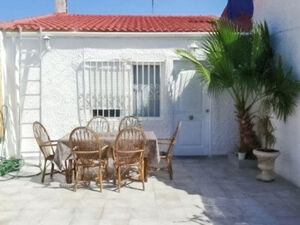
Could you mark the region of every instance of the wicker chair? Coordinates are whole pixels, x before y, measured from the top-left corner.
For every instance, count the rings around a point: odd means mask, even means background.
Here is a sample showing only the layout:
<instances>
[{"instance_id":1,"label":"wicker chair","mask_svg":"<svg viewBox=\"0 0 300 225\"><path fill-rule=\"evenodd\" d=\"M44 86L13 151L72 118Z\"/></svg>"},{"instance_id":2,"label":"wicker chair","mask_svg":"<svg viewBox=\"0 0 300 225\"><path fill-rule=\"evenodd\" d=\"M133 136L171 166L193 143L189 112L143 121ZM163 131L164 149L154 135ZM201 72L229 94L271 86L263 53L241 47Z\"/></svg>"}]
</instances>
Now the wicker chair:
<instances>
[{"instance_id":1,"label":"wicker chair","mask_svg":"<svg viewBox=\"0 0 300 225\"><path fill-rule=\"evenodd\" d=\"M181 127L182 122L180 121L177 126L172 138L168 139L158 139L158 144L167 146L167 151L161 151L160 154L160 158L161 162L165 162L167 166L163 167L159 167L162 163L159 164L158 167L154 168L152 167L151 169L159 170L163 170L168 171L169 175L171 180L173 180L173 171L172 164L173 150L174 146L176 143L176 139L178 135L179 131Z\"/></svg>"},{"instance_id":2,"label":"wicker chair","mask_svg":"<svg viewBox=\"0 0 300 225\"><path fill-rule=\"evenodd\" d=\"M99 138L98 134L88 128L84 127L77 127L70 133L69 141L75 165L75 178L74 191L76 191L79 180L84 181L89 181L94 180L99 184L100 190L102 193L102 167L104 167L106 162L101 159L101 155L103 147L102 141ZM97 168L98 166L97 178L95 179L91 177L86 178L86 169Z\"/></svg>"},{"instance_id":3,"label":"wicker chair","mask_svg":"<svg viewBox=\"0 0 300 225\"><path fill-rule=\"evenodd\" d=\"M98 117L94 117L88 122L87 127L99 134L101 133L105 133L110 132L110 126L108 121L105 117L101 116L96 116Z\"/></svg>"},{"instance_id":4,"label":"wicker chair","mask_svg":"<svg viewBox=\"0 0 300 225\"><path fill-rule=\"evenodd\" d=\"M57 147L57 141L51 140L45 128L41 123L37 121L33 123L33 133L37 143L44 157L44 165L42 175L41 182L44 183L44 179L46 174L47 164L49 160L51 164L51 171L50 175L52 179L53 178L54 170L54 161L53 163L55 151Z\"/></svg>"},{"instance_id":5,"label":"wicker chair","mask_svg":"<svg viewBox=\"0 0 300 225\"><path fill-rule=\"evenodd\" d=\"M123 130L124 128L128 128L135 127L142 128L142 126L138 118L139 117L131 116L125 116L125 118L124 116L120 122L119 127L119 131Z\"/></svg>"},{"instance_id":6,"label":"wicker chair","mask_svg":"<svg viewBox=\"0 0 300 225\"><path fill-rule=\"evenodd\" d=\"M142 183L143 190L145 190L144 179L144 154L146 139L144 134L142 130L137 128L126 128L121 130L118 135L115 142L114 151L114 157L115 175L118 179L118 191L120 191L121 184L123 175L127 173L130 169L135 168L139 169L137 170L139 179Z\"/></svg>"},{"instance_id":7,"label":"wicker chair","mask_svg":"<svg viewBox=\"0 0 300 225\"><path fill-rule=\"evenodd\" d=\"M88 122L87 127L89 128L98 134L100 139L101 139L102 134L108 133L111 131L109 122L105 117L101 116L98 116L94 117ZM102 159L107 159L108 161L108 157L110 157L112 153L112 147L110 147L108 146L107 148L103 149L101 156L102 156ZM106 170L105 174L108 175L108 162L106 165L105 172ZM108 177L107 178L108 180Z\"/></svg>"}]
</instances>

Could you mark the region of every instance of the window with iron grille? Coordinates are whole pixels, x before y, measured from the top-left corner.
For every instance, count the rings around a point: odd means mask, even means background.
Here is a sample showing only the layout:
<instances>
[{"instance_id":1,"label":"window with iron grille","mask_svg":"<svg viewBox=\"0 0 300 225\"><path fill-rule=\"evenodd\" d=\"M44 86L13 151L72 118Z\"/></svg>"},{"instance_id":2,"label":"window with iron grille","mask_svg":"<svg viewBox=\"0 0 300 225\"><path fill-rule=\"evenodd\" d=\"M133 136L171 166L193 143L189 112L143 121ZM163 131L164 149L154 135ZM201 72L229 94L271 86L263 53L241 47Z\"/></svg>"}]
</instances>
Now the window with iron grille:
<instances>
[{"instance_id":1,"label":"window with iron grille","mask_svg":"<svg viewBox=\"0 0 300 225\"><path fill-rule=\"evenodd\" d=\"M85 61L84 66L84 73L78 75L77 80L79 110L83 118L89 119L94 116L103 116L112 118L114 117L118 118L128 115L135 115L141 117L147 117L152 118L160 116L160 93L161 73L162 63L156 62L132 62L117 60L113 61Z\"/></svg>"},{"instance_id":2,"label":"window with iron grille","mask_svg":"<svg viewBox=\"0 0 300 225\"><path fill-rule=\"evenodd\" d=\"M133 105L134 115L141 117L160 117L160 65L153 65L147 64L145 65L133 65L133 87L134 91L133 100Z\"/></svg>"}]
</instances>

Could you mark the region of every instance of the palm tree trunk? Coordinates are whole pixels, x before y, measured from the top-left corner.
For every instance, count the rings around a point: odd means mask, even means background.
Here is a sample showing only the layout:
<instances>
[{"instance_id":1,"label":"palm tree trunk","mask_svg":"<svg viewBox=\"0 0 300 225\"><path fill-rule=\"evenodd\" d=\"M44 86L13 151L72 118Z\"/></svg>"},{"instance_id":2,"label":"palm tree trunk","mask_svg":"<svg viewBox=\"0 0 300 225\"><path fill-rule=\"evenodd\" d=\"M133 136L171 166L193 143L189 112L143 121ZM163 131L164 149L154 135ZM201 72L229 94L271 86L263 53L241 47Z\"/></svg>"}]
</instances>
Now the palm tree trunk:
<instances>
[{"instance_id":1,"label":"palm tree trunk","mask_svg":"<svg viewBox=\"0 0 300 225\"><path fill-rule=\"evenodd\" d=\"M239 125L240 139L240 149L245 152L247 153L245 158L251 159L255 159L255 157L253 153L252 154L253 149L260 147L260 143L259 142L256 134L254 130L254 124L252 120L253 118L250 112L249 113L250 109L246 110L243 106L241 110L241 108L237 108L237 117Z\"/></svg>"}]
</instances>

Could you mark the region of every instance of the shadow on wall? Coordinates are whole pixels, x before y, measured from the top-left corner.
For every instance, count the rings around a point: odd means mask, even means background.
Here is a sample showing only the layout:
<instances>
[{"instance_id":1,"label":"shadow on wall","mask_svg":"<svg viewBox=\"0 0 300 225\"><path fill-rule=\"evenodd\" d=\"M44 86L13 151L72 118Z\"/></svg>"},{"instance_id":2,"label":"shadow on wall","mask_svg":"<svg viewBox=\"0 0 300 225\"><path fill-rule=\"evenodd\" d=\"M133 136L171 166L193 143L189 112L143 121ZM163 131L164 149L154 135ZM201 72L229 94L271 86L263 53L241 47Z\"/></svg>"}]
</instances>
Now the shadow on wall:
<instances>
[{"instance_id":1,"label":"shadow on wall","mask_svg":"<svg viewBox=\"0 0 300 225\"><path fill-rule=\"evenodd\" d=\"M90 97L88 96L84 96L83 87L84 84L82 82L84 78L84 65L85 64L81 63L76 73L76 82L77 100L77 109L78 121L81 126L82 126L86 125L88 121L88 117L87 113L85 109L86 108L84 105L86 98L84 97ZM89 102L85 103L88 104L88 103Z\"/></svg>"},{"instance_id":2,"label":"shadow on wall","mask_svg":"<svg viewBox=\"0 0 300 225\"><path fill-rule=\"evenodd\" d=\"M206 105L208 97L203 91L203 86L199 77L195 72L193 65L186 61L174 61L174 65L172 73L172 93L173 129L174 131L178 122L182 120L182 126L174 152L177 155L208 155L209 153L208 139L203 138L209 134L209 127L204 134L205 126L209 123L208 118L204 113L204 108L210 107Z\"/></svg>"},{"instance_id":3,"label":"shadow on wall","mask_svg":"<svg viewBox=\"0 0 300 225\"><path fill-rule=\"evenodd\" d=\"M195 74L193 65L186 61L174 61L174 67L172 73L172 100L174 121L173 126L176 126L177 121L182 120L183 122L181 132L178 139L177 147L175 147L175 153L179 152L183 153L182 149L186 147L186 151L190 151L187 146L191 145L198 146L199 149L196 155L225 155L230 151L234 150L239 140L238 125L235 119L235 113L234 104L230 96L224 92L222 95L216 97L214 96L209 97L206 89L205 84L201 84L201 80L199 75ZM187 154L193 155L198 150L191 151Z\"/></svg>"},{"instance_id":4,"label":"shadow on wall","mask_svg":"<svg viewBox=\"0 0 300 225\"><path fill-rule=\"evenodd\" d=\"M40 53L38 47L35 42L35 40L29 40L23 41L21 54L19 51L17 41L13 39L6 39L6 46L14 46L14 48L9 48L6 53L7 59L6 65L7 73L5 76L4 83L6 87L5 94L5 103L8 108L7 135L6 142L7 156L10 157L24 157L24 158L39 154L39 151L34 139L32 131L32 123L35 121L40 121L40 116L41 110L40 103L41 99L40 86Z\"/></svg>"},{"instance_id":5,"label":"shadow on wall","mask_svg":"<svg viewBox=\"0 0 300 225\"><path fill-rule=\"evenodd\" d=\"M6 70L3 75L3 81L5 89L4 102L8 109L7 118L7 127L5 149L4 156L9 158L10 157L19 157L20 151L19 153L18 139L18 135L17 131L18 127L18 113L17 105L19 105L19 100L17 96L19 89L17 78L18 71L17 60L16 54L17 52L16 48L11 48L11 51L8 51L6 55ZM4 45L9 45L14 42L11 40L4 43Z\"/></svg>"}]
</instances>

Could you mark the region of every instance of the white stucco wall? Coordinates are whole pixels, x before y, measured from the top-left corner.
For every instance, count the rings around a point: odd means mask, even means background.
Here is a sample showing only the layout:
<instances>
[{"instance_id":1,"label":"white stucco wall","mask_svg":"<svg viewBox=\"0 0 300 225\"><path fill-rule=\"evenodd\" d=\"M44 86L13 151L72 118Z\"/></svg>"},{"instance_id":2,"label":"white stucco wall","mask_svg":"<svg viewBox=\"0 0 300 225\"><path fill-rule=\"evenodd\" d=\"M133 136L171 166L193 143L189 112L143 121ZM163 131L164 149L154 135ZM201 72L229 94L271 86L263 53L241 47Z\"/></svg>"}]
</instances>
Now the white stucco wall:
<instances>
[{"instance_id":1,"label":"white stucco wall","mask_svg":"<svg viewBox=\"0 0 300 225\"><path fill-rule=\"evenodd\" d=\"M300 13L300 4L299 0L288 0L284 1L280 0L256 0L255 3L254 19L257 21L261 21L265 20L268 22L270 29L274 46L278 54L282 56L284 61L287 66L291 66L293 70L293 75L300 80ZM276 172L283 176L297 185L300 186L300 140L299 136L300 126L300 108L298 107L294 116L291 117L286 124L279 122L277 124L277 143L276 147L282 152L276 163Z\"/></svg>"},{"instance_id":2,"label":"white stucco wall","mask_svg":"<svg viewBox=\"0 0 300 225\"><path fill-rule=\"evenodd\" d=\"M176 125L176 121L173 121L173 101L170 90L173 73L173 61L179 57L173 52L178 48L186 48L192 42L191 38L173 37L94 37L87 38L73 37L56 37L52 35L50 41L52 50L48 51L43 47L41 70L41 110L42 122L48 130L52 139L57 139L63 136L79 125L86 125L86 121L79 117L77 97L76 77L84 60L109 60L118 59L150 61L155 60L164 62L165 74L162 78L161 99L161 117L157 119L143 120L145 129L151 129L160 137L170 137ZM211 145L210 154L225 154L235 148L237 139L237 129L234 114L233 105L229 98L224 96L216 99L212 97L211 104L211 128L204 131L209 133ZM18 80L18 38L6 37L5 46L7 53L7 73L5 102L9 105L13 120L10 124L11 134L7 143L10 150L11 155L16 155L18 147L17 142L18 138L18 107L19 103L17 86ZM21 60L26 67L21 73L21 94L39 94L38 82L29 81L39 79L39 40L24 40L22 46L24 53ZM39 108L39 96L34 96L29 98L21 99L22 113L21 119L25 124L22 129L23 136L32 137L31 123L39 118L39 111L25 110L27 108ZM25 140L22 146L28 149L38 150L34 140ZM210 105L208 100L203 107L203 113ZM191 96L192 99L200 96Z\"/></svg>"}]
</instances>

